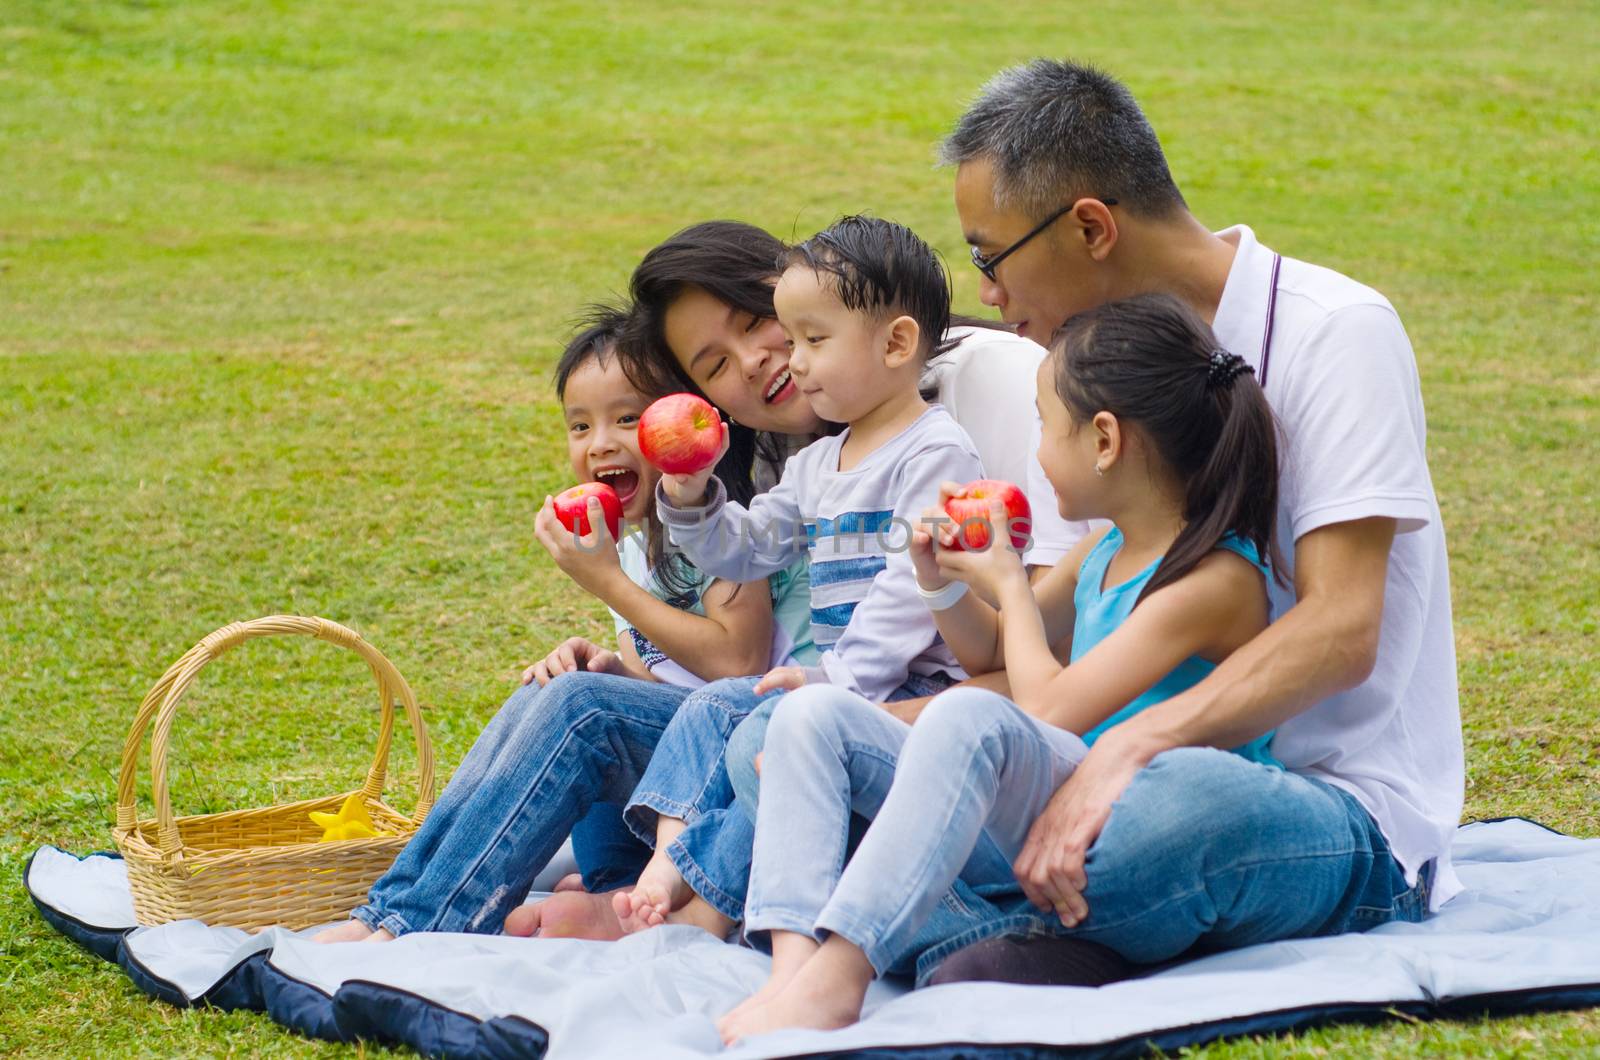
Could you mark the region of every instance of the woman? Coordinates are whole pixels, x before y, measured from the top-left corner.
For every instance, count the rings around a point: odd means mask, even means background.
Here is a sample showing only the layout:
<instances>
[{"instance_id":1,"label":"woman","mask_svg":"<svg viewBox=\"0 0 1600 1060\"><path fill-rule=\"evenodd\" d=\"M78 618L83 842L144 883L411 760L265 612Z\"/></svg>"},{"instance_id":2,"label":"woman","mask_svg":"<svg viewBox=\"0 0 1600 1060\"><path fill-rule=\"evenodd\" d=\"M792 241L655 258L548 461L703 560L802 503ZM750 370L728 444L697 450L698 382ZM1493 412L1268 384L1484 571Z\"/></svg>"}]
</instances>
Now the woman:
<instances>
[{"instance_id":1,"label":"woman","mask_svg":"<svg viewBox=\"0 0 1600 1060\"><path fill-rule=\"evenodd\" d=\"M716 682L696 692L581 670L561 673L542 690L527 686L511 696L491 723L498 740L479 740L451 781L458 813L430 817L411 843L443 851L437 832L457 826L483 836L476 855L447 859L436 868L453 876L450 886L429 888L430 913L409 917L404 929L494 932L615 938L620 931L607 898L568 892L506 920L574 826L595 804L623 802L637 784L668 721L686 706L718 716L729 735L744 715L728 712ZM686 228L649 252L632 275L629 329L620 348L627 372L641 390L680 389L699 393L721 409L730 422L732 443L717 471L735 500L745 500L774 483L786 455L828 430L788 379L788 347L771 305L781 241L753 225L715 220ZM1082 533L1052 516L1055 501L1030 456L1037 448L1032 376L1044 350L1003 332L951 329L952 348L933 365L929 383L974 436L991 474L1024 483L1035 502L1034 543L1026 558L1031 565L1052 565ZM737 808L713 810L668 849L675 864L701 897L680 911L680 918L717 932L740 917L748 867L748 817ZM808 596L801 584L773 606ZM918 702L896 704L904 717L914 717ZM721 823L734 833L717 840Z\"/></svg>"}]
</instances>

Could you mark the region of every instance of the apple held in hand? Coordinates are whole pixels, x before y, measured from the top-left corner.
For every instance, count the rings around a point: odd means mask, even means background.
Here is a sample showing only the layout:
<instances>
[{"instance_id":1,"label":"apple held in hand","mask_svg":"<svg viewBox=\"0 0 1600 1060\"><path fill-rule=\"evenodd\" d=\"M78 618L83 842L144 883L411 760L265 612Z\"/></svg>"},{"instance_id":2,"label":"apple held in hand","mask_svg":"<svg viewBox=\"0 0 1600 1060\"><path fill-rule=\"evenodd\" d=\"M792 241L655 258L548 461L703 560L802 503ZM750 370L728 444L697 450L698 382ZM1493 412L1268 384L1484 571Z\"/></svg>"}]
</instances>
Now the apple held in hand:
<instances>
[{"instance_id":1,"label":"apple held in hand","mask_svg":"<svg viewBox=\"0 0 1600 1060\"><path fill-rule=\"evenodd\" d=\"M705 400L692 394L680 393L661 397L645 409L639 420L637 434L640 452L655 467L668 474L693 474L710 466L716 461L723 442L723 425L717 410Z\"/></svg>"},{"instance_id":2,"label":"apple held in hand","mask_svg":"<svg viewBox=\"0 0 1600 1060\"><path fill-rule=\"evenodd\" d=\"M613 540L619 539L623 510L619 497L611 486L596 481L571 487L554 498L553 503L556 516L563 526L579 536L587 536L591 531L587 510L589 498L597 498L607 527Z\"/></svg>"},{"instance_id":3,"label":"apple held in hand","mask_svg":"<svg viewBox=\"0 0 1600 1060\"><path fill-rule=\"evenodd\" d=\"M945 505L945 511L957 525L956 546L962 550L980 551L988 547L991 537L989 507L994 500L999 500L1003 505L1013 547L1020 551L1026 547L1031 533L1031 507L1025 494L1014 484L999 480L980 479L964 486L965 496L950 498Z\"/></svg>"}]
</instances>

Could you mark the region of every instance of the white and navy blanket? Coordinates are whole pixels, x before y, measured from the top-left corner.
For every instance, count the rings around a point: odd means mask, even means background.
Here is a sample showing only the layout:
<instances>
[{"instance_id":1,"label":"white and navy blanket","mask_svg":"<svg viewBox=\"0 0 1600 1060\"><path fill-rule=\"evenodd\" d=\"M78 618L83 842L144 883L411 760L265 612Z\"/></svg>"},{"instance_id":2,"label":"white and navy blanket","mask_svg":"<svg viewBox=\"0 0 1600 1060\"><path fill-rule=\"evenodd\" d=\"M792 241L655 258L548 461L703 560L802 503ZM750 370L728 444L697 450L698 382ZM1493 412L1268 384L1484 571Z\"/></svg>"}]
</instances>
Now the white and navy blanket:
<instances>
[{"instance_id":1,"label":"white and navy blanket","mask_svg":"<svg viewBox=\"0 0 1600 1060\"><path fill-rule=\"evenodd\" d=\"M693 1058L719 1054L733 1060L773 1057L855 1055L919 1058L1134 1055L1242 1034L1271 1033L1326 1023L1402 1016L1429 1019L1600 1005L1600 839L1573 839L1519 818L1464 826L1457 835L1453 858L1468 890L1422 924L1392 924L1364 934L1267 944L1200 959L1146 978L1092 989L964 983L912 991L888 982L875 983L863 1021L836 1032L787 1031L722 1050L715 1019L765 980L768 959L753 950L720 943L693 928L667 926L614 943L423 933L380 945L318 945L280 928L256 935L187 921L135 928L125 870L114 854L79 858L47 846L36 852L24 874L39 911L59 930L120 965L142 989L171 1004L260 1009L289 1028L324 1039L401 1041L430 1056Z\"/></svg>"}]
</instances>

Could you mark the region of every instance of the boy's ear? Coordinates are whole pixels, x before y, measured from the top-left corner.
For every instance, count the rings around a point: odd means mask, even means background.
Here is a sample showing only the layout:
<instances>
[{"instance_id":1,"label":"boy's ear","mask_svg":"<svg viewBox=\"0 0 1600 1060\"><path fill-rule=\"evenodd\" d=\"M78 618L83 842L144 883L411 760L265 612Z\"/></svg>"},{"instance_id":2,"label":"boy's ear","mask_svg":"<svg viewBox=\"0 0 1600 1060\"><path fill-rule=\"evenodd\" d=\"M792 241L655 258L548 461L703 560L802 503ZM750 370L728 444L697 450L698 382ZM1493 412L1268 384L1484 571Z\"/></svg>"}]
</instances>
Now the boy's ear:
<instances>
[{"instance_id":1,"label":"boy's ear","mask_svg":"<svg viewBox=\"0 0 1600 1060\"><path fill-rule=\"evenodd\" d=\"M885 363L888 367L896 368L918 357L920 344L920 327L914 319L903 314L889 322L885 344Z\"/></svg>"}]
</instances>

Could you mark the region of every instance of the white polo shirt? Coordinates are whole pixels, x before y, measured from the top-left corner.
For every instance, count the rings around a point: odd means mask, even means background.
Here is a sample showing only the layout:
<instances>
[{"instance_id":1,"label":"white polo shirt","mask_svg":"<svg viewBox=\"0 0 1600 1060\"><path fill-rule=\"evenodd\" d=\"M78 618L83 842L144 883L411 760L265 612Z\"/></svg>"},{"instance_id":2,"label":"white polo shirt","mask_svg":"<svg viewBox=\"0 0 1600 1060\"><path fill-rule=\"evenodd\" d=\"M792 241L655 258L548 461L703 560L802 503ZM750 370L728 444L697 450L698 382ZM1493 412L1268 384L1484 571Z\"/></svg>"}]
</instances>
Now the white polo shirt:
<instances>
[{"instance_id":1,"label":"white polo shirt","mask_svg":"<svg viewBox=\"0 0 1600 1060\"><path fill-rule=\"evenodd\" d=\"M1399 528L1390 554L1376 666L1366 682L1319 703L1278 727L1270 750L1286 767L1349 791L1372 815L1412 884L1426 861L1436 861L1430 907L1435 909L1462 889L1448 859L1464 800L1464 765L1446 550L1441 518L1427 465L1425 419L1415 355L1395 310L1380 293L1330 270L1284 257L1278 276L1264 389L1284 435L1278 529L1293 577L1292 541L1323 526L1373 517L1396 518ZM1245 226L1217 233L1238 248L1213 325L1220 343L1249 362L1261 378L1275 255ZM1279 617L1295 603L1294 590L1273 585L1273 614Z\"/></svg>"}]
</instances>

